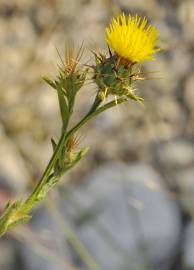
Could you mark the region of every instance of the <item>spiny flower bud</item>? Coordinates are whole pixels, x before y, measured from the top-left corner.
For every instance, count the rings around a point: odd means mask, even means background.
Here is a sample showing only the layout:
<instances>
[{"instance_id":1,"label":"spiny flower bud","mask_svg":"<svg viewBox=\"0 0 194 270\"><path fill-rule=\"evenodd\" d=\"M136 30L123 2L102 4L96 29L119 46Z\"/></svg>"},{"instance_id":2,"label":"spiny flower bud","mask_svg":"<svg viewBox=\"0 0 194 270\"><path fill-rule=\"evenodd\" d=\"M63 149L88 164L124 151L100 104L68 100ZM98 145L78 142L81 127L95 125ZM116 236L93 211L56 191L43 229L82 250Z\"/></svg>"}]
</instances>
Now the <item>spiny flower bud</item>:
<instances>
[{"instance_id":1,"label":"spiny flower bud","mask_svg":"<svg viewBox=\"0 0 194 270\"><path fill-rule=\"evenodd\" d=\"M116 56L112 56L110 53L110 55L107 59L104 55L97 56L99 55L96 55L96 65L94 68L94 80L96 83L99 89L99 97L103 99L107 97L108 95L123 96L127 95L128 92L132 82L132 67L127 63L121 62L121 59Z\"/></svg>"}]
</instances>

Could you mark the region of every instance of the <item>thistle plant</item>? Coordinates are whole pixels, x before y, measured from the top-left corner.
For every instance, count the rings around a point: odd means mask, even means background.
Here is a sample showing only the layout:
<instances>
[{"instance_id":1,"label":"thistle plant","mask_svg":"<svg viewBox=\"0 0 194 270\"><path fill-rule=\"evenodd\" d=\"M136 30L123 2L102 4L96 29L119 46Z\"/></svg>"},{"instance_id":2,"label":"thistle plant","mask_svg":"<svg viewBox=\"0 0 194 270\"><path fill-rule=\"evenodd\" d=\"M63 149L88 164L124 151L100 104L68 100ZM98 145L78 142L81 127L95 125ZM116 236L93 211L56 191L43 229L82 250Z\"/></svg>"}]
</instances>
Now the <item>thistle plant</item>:
<instances>
[{"instance_id":1,"label":"thistle plant","mask_svg":"<svg viewBox=\"0 0 194 270\"><path fill-rule=\"evenodd\" d=\"M27 221L31 218L30 213L35 206L46 197L47 193L59 182L61 178L67 171L71 169L86 155L89 148L77 149L77 134L81 127L101 113L120 104L133 100L142 103L143 99L135 94L134 87L135 82L144 78L137 68L138 64L146 60L153 60L153 54L160 50L156 47L158 43L158 32L154 26L148 24L147 20L137 16L126 16L122 14L115 18L106 29L106 42L108 46L108 54L98 52L92 52L96 63L92 65L81 65L80 61L83 53L83 45L76 51L69 46L66 50L64 63L59 67L58 74L54 80L44 77L45 82L49 84L57 93L62 123L61 135L57 143L52 137L51 141L53 152L52 156L41 178L27 199L7 203L0 218L0 235L2 235L17 224ZM69 129L69 124L74 111L75 101L77 94L81 89L85 82L90 70L92 72L92 76L91 80L97 85L97 91L94 100L85 116L73 127Z\"/></svg>"}]
</instances>

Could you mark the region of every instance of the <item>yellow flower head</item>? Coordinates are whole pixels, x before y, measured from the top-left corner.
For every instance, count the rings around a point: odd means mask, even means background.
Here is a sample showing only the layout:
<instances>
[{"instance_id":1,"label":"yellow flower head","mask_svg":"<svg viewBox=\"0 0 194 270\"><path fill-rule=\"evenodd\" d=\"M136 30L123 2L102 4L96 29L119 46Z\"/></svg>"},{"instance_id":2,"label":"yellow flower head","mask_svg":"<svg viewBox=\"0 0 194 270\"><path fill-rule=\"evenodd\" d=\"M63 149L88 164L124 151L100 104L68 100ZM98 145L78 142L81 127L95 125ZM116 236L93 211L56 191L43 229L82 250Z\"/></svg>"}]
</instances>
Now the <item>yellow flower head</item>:
<instances>
[{"instance_id":1,"label":"yellow flower head","mask_svg":"<svg viewBox=\"0 0 194 270\"><path fill-rule=\"evenodd\" d=\"M132 63L137 62L141 62L147 60L154 60L153 54L161 49L155 49L158 42L158 32L154 26L148 24L146 17L142 20L138 15L134 16L129 15L127 18L123 13L116 18L113 19L110 25L106 29L106 39L107 43L114 51L117 55L123 58Z\"/></svg>"}]
</instances>

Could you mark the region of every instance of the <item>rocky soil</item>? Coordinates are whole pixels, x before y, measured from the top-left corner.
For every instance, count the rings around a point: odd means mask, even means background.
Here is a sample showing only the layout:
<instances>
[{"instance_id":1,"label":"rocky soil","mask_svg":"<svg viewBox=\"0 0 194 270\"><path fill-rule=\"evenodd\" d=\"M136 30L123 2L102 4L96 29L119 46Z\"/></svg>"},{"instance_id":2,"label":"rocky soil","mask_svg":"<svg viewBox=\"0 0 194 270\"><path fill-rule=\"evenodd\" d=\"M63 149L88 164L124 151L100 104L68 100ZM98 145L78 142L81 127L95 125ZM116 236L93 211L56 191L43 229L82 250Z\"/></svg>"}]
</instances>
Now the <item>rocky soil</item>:
<instances>
[{"instance_id":1,"label":"rocky soil","mask_svg":"<svg viewBox=\"0 0 194 270\"><path fill-rule=\"evenodd\" d=\"M60 127L59 114L56 93L41 80L42 75L55 76L59 58L56 47L63 56L65 43L72 40L77 46L84 41L86 51L82 62L92 61L89 49L99 49L105 51L104 30L112 15L120 11L127 13L137 13L147 17L160 30L162 51L156 56L156 61L144 64L142 69L150 79L137 84L138 93L145 98L145 107L133 102L104 113L81 131L81 145L92 146L87 156L71 173L64 177L59 189L52 193L51 199L55 201L66 224L71 227L77 237L84 245L102 270L110 269L114 270L145 269L173 270L194 269L194 227L193 223L194 209L194 60L194 0L98 0L38 0L0 0L0 7L0 181L0 210L10 197L24 197L41 174L51 154L50 137L58 138ZM5 270L19 269L26 270L72 269L70 264L78 267L73 269L87 269L75 250L68 241L67 230L63 231L53 220L52 214L47 211L45 207L35 210L35 216L29 227L21 228L19 234L13 233L0 240L0 269ZM78 119L84 112L95 93L96 86L88 83L79 94L78 101L79 105L74 120Z\"/></svg>"}]
</instances>

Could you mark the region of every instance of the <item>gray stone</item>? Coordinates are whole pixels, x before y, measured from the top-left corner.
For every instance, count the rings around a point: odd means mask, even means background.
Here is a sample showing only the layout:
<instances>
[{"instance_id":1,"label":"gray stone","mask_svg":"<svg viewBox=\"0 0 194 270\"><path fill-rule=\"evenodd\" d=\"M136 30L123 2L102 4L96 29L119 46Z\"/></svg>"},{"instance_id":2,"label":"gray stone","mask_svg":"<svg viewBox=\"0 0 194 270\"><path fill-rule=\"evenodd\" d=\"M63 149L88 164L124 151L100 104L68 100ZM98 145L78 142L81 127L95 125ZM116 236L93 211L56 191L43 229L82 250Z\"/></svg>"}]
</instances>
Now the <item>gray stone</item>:
<instances>
[{"instance_id":1,"label":"gray stone","mask_svg":"<svg viewBox=\"0 0 194 270\"><path fill-rule=\"evenodd\" d=\"M33 217L33 220L31 225L32 231L32 235L27 237L29 240L29 244L24 242L24 244L18 245L18 251L20 255L23 267L22 270L35 270L33 269L40 270L57 270L72 269L68 266L69 264L67 259L70 251L65 241L63 233L59 228L58 224L55 221L45 208L40 208ZM35 237L35 239L31 238Z\"/></svg>"},{"instance_id":2,"label":"gray stone","mask_svg":"<svg viewBox=\"0 0 194 270\"><path fill-rule=\"evenodd\" d=\"M193 103L194 97L194 93L193 89L194 83L194 75L192 74L187 80L185 86L184 95L184 99L186 104L190 111L194 114L194 101Z\"/></svg>"},{"instance_id":3,"label":"gray stone","mask_svg":"<svg viewBox=\"0 0 194 270\"><path fill-rule=\"evenodd\" d=\"M74 231L77 237L86 248L102 270L110 269L115 270L142 269L169 269L171 262L176 252L176 244L178 243L180 228L180 219L178 210L176 204L170 199L161 179L157 173L150 166L139 163L133 165L127 166L115 164L111 164L94 171L79 188L71 187L67 188L63 198L60 202L60 212L65 221ZM55 254L70 261L83 269L79 257L74 250L67 245L65 238L61 230L49 216L47 211L42 210L33 217L32 227L34 232L41 237L43 243ZM35 269L37 270L52 269L61 270L62 268L52 261L52 256L47 255L47 259L43 258L41 252L37 255L33 253L33 244L30 249L21 245L21 255L26 269L31 270Z\"/></svg>"},{"instance_id":4,"label":"gray stone","mask_svg":"<svg viewBox=\"0 0 194 270\"><path fill-rule=\"evenodd\" d=\"M12 18L7 25L8 26L7 31L8 33L6 37L6 45L12 47L22 46L23 47L28 46L32 46L32 45L35 40L36 36L34 32L33 26L28 17L19 16L17 17L12 17ZM19 31L17 30L20 29Z\"/></svg>"},{"instance_id":5,"label":"gray stone","mask_svg":"<svg viewBox=\"0 0 194 270\"><path fill-rule=\"evenodd\" d=\"M159 121L170 123L171 126L173 130L177 130L180 128L180 124L178 123L184 123L185 119L184 111L182 109L180 105L176 102L174 98L167 96L162 96L157 102L157 108L159 112Z\"/></svg>"},{"instance_id":6,"label":"gray stone","mask_svg":"<svg viewBox=\"0 0 194 270\"><path fill-rule=\"evenodd\" d=\"M5 240L1 240L0 243L0 269L3 270L13 270L15 269L16 255L15 249L12 242L10 241Z\"/></svg>"},{"instance_id":7,"label":"gray stone","mask_svg":"<svg viewBox=\"0 0 194 270\"><path fill-rule=\"evenodd\" d=\"M168 142L161 145L160 146L158 152L158 158L160 163L167 169L176 169L180 170L188 167L194 164L194 151L193 144L187 141L183 140L173 140Z\"/></svg>"},{"instance_id":8,"label":"gray stone","mask_svg":"<svg viewBox=\"0 0 194 270\"><path fill-rule=\"evenodd\" d=\"M179 47L175 50L172 53L172 60L170 69L171 68L176 74L174 75L178 78L182 78L180 77L185 76L185 74L189 74L190 70L191 70L192 60L189 53L188 48L183 47L179 45ZM181 64L180 66L179 62L181 58ZM172 76L171 77L173 80ZM180 87L179 85L178 87Z\"/></svg>"},{"instance_id":9,"label":"gray stone","mask_svg":"<svg viewBox=\"0 0 194 270\"><path fill-rule=\"evenodd\" d=\"M190 213L192 217L194 215L194 211L193 207L194 203L194 166L188 169L184 170L183 170L176 175L177 184L179 189L179 192L180 200L186 212Z\"/></svg>"},{"instance_id":10,"label":"gray stone","mask_svg":"<svg viewBox=\"0 0 194 270\"><path fill-rule=\"evenodd\" d=\"M190 222L187 226L185 230L184 240L183 245L183 259L184 269L193 269L194 267L194 222Z\"/></svg>"},{"instance_id":11,"label":"gray stone","mask_svg":"<svg viewBox=\"0 0 194 270\"><path fill-rule=\"evenodd\" d=\"M181 1L181 2L177 11L177 17L182 25L183 29L183 34L184 32L185 39L191 42L193 42L194 38L194 30L193 26L194 22L194 4L193 0L189 0L185 1Z\"/></svg>"},{"instance_id":12,"label":"gray stone","mask_svg":"<svg viewBox=\"0 0 194 270\"><path fill-rule=\"evenodd\" d=\"M180 224L179 213L177 207L174 202L168 198L167 191L163 185L162 180L159 176L151 167L141 164L137 164L130 166L124 166L112 164L96 171L89 177L84 185L74 191L70 192L65 201L65 212L76 226L77 234L82 243L86 246L90 253L95 259L102 269L129 269L133 264L133 268L141 266L141 267L162 266L167 268L156 268L159 269L168 269L168 266L175 253L175 249L179 236Z\"/></svg>"}]
</instances>

